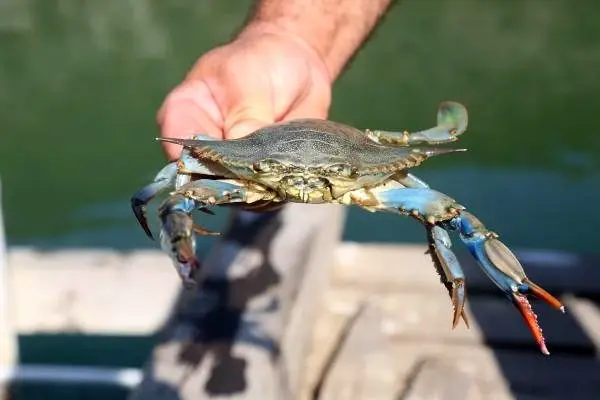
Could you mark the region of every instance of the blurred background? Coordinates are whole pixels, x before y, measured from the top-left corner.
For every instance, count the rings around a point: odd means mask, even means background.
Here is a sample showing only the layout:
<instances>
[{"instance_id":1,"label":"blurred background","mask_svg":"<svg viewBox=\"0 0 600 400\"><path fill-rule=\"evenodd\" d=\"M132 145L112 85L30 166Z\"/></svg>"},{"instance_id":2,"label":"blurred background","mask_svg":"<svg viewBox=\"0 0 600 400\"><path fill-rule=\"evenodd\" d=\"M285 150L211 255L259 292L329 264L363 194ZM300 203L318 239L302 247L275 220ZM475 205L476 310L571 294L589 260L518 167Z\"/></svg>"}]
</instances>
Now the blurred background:
<instances>
[{"instance_id":1,"label":"blurred background","mask_svg":"<svg viewBox=\"0 0 600 400\"><path fill-rule=\"evenodd\" d=\"M456 100L466 105L470 113L470 127L459 143L469 152L433 159L415 172L433 187L459 200L502 236L505 243L518 250L589 254L598 253L600 182L600 72L600 4L595 0L562 1L556 0L503 1L447 0L406 1L396 6L335 87L331 118L362 128L412 130L433 126L439 101ZM91 1L63 0L0 0L0 172L8 247L32 246L44 250L71 248L132 250L157 246L145 237L130 211L129 197L166 163L154 137L158 136L154 115L167 92L173 88L200 54L229 40L243 22L251 2L238 0L113 0ZM133 344L128 341L118 358L101 353L101 341L78 348L70 337L68 346L54 337L21 337L22 358L30 362L60 361L141 366L153 340L143 336ZM424 243L423 229L412 221L350 209L343 239L361 242ZM206 226L217 229L224 220L222 212ZM200 250L208 248L211 238L199 242Z\"/></svg>"}]
</instances>

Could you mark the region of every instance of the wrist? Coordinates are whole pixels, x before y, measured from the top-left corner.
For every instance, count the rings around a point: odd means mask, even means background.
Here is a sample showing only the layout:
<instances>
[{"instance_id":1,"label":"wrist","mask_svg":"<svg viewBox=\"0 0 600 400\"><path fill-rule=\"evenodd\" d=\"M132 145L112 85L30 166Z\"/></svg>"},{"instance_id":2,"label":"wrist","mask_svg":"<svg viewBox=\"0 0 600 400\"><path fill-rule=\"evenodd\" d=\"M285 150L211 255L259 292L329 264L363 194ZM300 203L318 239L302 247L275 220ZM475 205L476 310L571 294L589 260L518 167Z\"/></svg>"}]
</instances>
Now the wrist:
<instances>
[{"instance_id":1,"label":"wrist","mask_svg":"<svg viewBox=\"0 0 600 400\"><path fill-rule=\"evenodd\" d=\"M366 40L379 20L391 4L393 0L313 0L309 2L302 0L256 0L255 7L248 24L243 30L241 35L257 32L269 32L289 39L299 45L313 52L327 69L332 82L340 75L345 66Z\"/></svg>"}]
</instances>

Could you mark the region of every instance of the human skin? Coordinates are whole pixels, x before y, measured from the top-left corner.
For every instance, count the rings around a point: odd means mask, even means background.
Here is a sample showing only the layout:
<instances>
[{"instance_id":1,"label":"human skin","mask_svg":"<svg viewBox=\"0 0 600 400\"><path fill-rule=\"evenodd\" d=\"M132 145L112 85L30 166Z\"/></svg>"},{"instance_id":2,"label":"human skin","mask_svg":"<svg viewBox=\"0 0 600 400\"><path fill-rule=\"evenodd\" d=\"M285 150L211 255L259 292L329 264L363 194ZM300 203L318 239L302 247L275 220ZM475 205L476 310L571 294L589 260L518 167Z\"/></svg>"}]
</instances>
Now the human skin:
<instances>
[{"instance_id":1,"label":"human skin","mask_svg":"<svg viewBox=\"0 0 600 400\"><path fill-rule=\"evenodd\" d=\"M203 133L219 139L240 138L263 126L280 121L298 118L327 118L331 100L332 86L352 57L366 40L394 0L258 0L255 4L246 24L231 42L207 52L198 59L183 81L168 94L157 115L162 137L187 138L194 134ZM169 160L175 160L179 155L182 147L163 142L164 149Z\"/></svg>"}]
</instances>

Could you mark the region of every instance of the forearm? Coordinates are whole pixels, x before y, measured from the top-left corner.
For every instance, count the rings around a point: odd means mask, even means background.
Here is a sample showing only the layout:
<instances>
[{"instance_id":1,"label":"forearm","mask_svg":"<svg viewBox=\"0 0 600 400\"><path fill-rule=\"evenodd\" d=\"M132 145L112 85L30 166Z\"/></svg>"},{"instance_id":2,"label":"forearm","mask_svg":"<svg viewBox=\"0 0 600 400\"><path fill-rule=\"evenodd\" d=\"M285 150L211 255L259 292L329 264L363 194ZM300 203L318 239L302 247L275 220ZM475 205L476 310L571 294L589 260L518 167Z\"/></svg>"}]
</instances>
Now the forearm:
<instances>
[{"instance_id":1,"label":"forearm","mask_svg":"<svg viewBox=\"0 0 600 400\"><path fill-rule=\"evenodd\" d=\"M256 0L254 11L244 32L278 30L296 37L308 45L318 54L325 64L333 80L337 77L351 58L359 49L394 0Z\"/></svg>"}]
</instances>

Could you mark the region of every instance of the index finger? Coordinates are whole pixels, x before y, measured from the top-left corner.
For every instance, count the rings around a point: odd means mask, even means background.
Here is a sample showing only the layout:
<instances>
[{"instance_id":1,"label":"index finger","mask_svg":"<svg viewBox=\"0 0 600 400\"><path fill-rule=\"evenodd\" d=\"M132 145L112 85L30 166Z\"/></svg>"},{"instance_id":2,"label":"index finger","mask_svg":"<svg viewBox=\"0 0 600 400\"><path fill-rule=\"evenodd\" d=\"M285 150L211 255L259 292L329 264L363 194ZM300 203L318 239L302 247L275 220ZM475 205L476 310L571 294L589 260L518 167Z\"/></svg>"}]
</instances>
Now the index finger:
<instances>
[{"instance_id":1,"label":"index finger","mask_svg":"<svg viewBox=\"0 0 600 400\"><path fill-rule=\"evenodd\" d=\"M157 118L160 129L160 135L164 138L189 138L196 134L204 134L219 139L223 139L222 120L220 112L207 87L201 82L185 82L170 93L165 100L158 113ZM162 145L167 157L171 161L177 159L181 152L181 146L170 143L163 142Z\"/></svg>"}]
</instances>

